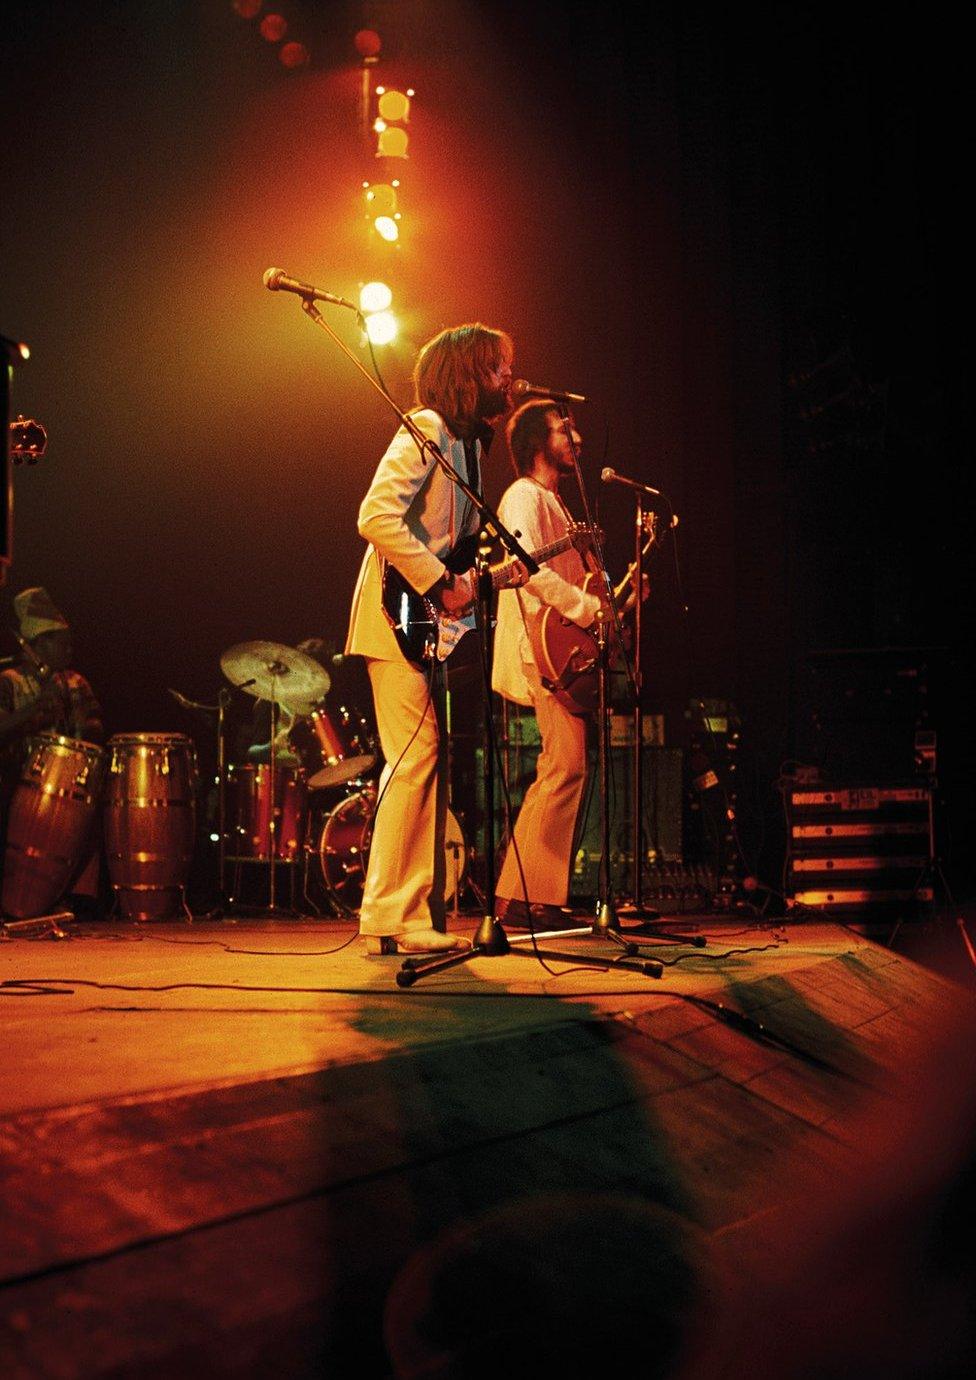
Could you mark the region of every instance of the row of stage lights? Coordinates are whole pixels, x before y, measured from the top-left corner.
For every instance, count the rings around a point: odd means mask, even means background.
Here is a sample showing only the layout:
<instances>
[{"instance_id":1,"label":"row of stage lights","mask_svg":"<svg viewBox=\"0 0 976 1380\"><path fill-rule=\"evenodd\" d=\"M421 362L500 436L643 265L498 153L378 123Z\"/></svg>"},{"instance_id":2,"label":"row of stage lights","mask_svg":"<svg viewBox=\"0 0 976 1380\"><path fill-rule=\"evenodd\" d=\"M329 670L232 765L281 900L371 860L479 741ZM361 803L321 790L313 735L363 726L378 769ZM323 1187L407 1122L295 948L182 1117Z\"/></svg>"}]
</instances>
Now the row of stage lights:
<instances>
[{"instance_id":1,"label":"row of stage lights","mask_svg":"<svg viewBox=\"0 0 976 1380\"><path fill-rule=\"evenodd\" d=\"M354 43L362 63L362 124L368 152L370 142L374 160L380 160L383 175L364 178L362 185L363 211L373 251L383 255L387 264L399 249L403 224L400 206L401 178L396 174L409 157L411 103L415 94L413 87L403 90L371 85L371 77L381 49L381 37L373 30L365 29L355 35ZM393 293L388 284L377 280L364 285L360 293L360 307L364 315L366 334L374 345L390 344L397 336L398 322L392 309Z\"/></svg>"},{"instance_id":2,"label":"row of stage lights","mask_svg":"<svg viewBox=\"0 0 976 1380\"><path fill-rule=\"evenodd\" d=\"M381 161L384 175L362 179L363 212L373 253L394 254L400 247L402 216L400 206L401 178L392 174L408 159L410 110L415 93L412 87L401 90L372 84L372 76L383 44L377 31L363 28L354 36L354 45L361 60L361 134L366 152ZM310 65L309 49L290 38L287 20L275 11L264 12L264 0L232 0L232 7L241 18L255 22L264 41L278 44L279 62L293 71ZM375 345L387 345L395 339L399 328L393 309L393 291L388 284L377 279L360 286L359 304L368 338ZM393 267L387 257L383 268Z\"/></svg>"}]
</instances>

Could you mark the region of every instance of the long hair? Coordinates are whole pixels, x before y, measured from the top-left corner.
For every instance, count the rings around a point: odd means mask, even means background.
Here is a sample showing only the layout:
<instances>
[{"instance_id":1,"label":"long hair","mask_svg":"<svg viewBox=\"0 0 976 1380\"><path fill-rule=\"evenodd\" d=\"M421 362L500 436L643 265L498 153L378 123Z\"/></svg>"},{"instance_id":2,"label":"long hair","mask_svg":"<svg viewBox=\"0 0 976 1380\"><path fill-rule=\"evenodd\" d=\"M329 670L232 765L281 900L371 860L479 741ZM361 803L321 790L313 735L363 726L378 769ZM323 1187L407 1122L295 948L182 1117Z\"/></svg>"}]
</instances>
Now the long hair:
<instances>
[{"instance_id":1,"label":"long hair","mask_svg":"<svg viewBox=\"0 0 976 1380\"><path fill-rule=\"evenodd\" d=\"M498 369L506 356L510 357L513 349L511 338L503 332L475 322L444 330L427 342L419 352L413 372L413 377L417 406L433 408L442 415L453 433L458 437L469 438L480 420L479 405L483 386L487 384L490 373Z\"/></svg>"}]
</instances>

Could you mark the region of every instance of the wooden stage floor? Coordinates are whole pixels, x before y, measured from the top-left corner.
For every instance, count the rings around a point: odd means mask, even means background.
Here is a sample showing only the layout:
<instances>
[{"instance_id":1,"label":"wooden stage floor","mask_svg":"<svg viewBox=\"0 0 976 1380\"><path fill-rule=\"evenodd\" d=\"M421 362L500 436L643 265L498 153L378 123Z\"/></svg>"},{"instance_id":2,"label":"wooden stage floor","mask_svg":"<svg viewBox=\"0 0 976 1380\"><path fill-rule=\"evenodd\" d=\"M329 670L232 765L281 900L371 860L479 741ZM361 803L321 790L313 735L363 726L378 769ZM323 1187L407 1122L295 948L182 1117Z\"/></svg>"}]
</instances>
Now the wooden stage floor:
<instances>
[{"instance_id":1,"label":"wooden stage floor","mask_svg":"<svg viewBox=\"0 0 976 1380\"><path fill-rule=\"evenodd\" d=\"M479 958L400 990L397 958L367 958L350 921L257 919L135 926L108 921L69 925L63 940L18 937L0 943L3 1033L0 1102L6 1228L0 1246L0 1370L5 1377L476 1374L474 1363L423 1371L416 1350L471 1347L520 1373L505 1348L562 1374L593 1373L583 1358L609 1334L620 1365L658 1364L644 1373L704 1376L841 1374L823 1347L891 1349L890 1375L937 1331L950 1363L966 1347L964 1318L939 1325L900 1303L901 1259L919 1251L905 1200L930 1212L972 1169L974 1034L972 993L851 931L828 923L757 926L748 918L680 916L673 926L705 935L706 948L653 944L643 952L666 963L660 980L614 967L617 946L577 935L558 940L581 960L541 965L525 942L504 958ZM663 1305L676 1273L660 1234L689 1266L692 1303ZM856 1321L824 1329L821 1318L848 1316L852 1288L863 1293ZM877 1250L864 1251L864 1213ZM808 1294L820 1283L815 1327ZM890 1325L879 1344L881 1300Z\"/></svg>"}]
</instances>

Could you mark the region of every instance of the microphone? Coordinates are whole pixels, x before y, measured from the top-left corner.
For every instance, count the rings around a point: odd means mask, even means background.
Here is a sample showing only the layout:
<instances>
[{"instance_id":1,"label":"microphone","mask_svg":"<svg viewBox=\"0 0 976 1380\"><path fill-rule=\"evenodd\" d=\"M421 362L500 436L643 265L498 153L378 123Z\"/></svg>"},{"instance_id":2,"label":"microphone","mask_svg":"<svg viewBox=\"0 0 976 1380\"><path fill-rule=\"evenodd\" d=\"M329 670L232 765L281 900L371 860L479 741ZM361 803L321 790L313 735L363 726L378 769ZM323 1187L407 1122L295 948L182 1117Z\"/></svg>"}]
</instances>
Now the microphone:
<instances>
[{"instance_id":1,"label":"microphone","mask_svg":"<svg viewBox=\"0 0 976 1380\"><path fill-rule=\"evenodd\" d=\"M547 388L533 385L523 379L518 379L513 382L511 390L515 397L549 399L558 403L585 403L585 396L571 392Z\"/></svg>"},{"instance_id":2,"label":"microphone","mask_svg":"<svg viewBox=\"0 0 976 1380\"><path fill-rule=\"evenodd\" d=\"M272 267L265 271L263 278L264 285L271 291L285 291L292 292L310 301L322 301L348 308L359 313L355 304L346 299L292 278L285 274L283 270Z\"/></svg>"},{"instance_id":3,"label":"microphone","mask_svg":"<svg viewBox=\"0 0 976 1380\"><path fill-rule=\"evenodd\" d=\"M29 641L24 638L19 632L14 631L13 635L21 649L25 659L31 663L34 668L36 678L41 681L47 680L51 674L50 669L42 660Z\"/></svg>"},{"instance_id":4,"label":"microphone","mask_svg":"<svg viewBox=\"0 0 976 1380\"><path fill-rule=\"evenodd\" d=\"M664 497L660 490L630 478L620 475L612 467L605 467L601 473L601 479L604 483L617 482L649 495L659 498Z\"/></svg>"}]
</instances>

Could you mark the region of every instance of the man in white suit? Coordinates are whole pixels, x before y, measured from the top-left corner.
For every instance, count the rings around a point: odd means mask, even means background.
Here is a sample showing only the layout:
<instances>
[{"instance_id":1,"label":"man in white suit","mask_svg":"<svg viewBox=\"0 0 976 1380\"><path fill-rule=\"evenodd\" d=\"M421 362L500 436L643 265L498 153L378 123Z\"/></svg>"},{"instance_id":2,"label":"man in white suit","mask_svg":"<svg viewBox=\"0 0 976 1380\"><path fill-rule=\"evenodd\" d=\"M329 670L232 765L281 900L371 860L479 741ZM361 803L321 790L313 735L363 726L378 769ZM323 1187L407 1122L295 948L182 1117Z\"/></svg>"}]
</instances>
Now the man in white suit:
<instances>
[{"instance_id":1,"label":"man in white suit","mask_svg":"<svg viewBox=\"0 0 976 1380\"><path fill-rule=\"evenodd\" d=\"M382 605L383 562L388 562L416 592L432 598L443 613L473 627L474 584L470 573L451 574L444 562L460 539L478 530L478 510L402 426L381 460L359 511L358 530L369 545L357 580L345 653L366 657L384 761L359 925L369 953L434 953L459 947L461 940L445 932L444 840L447 814L447 794L442 665L435 656L421 668L403 655ZM437 446L472 489L480 492L480 462L491 433L486 422L510 409L513 349L509 335L477 323L442 331L420 350L414 370L416 406L410 417L416 429Z\"/></svg>"}]
</instances>

